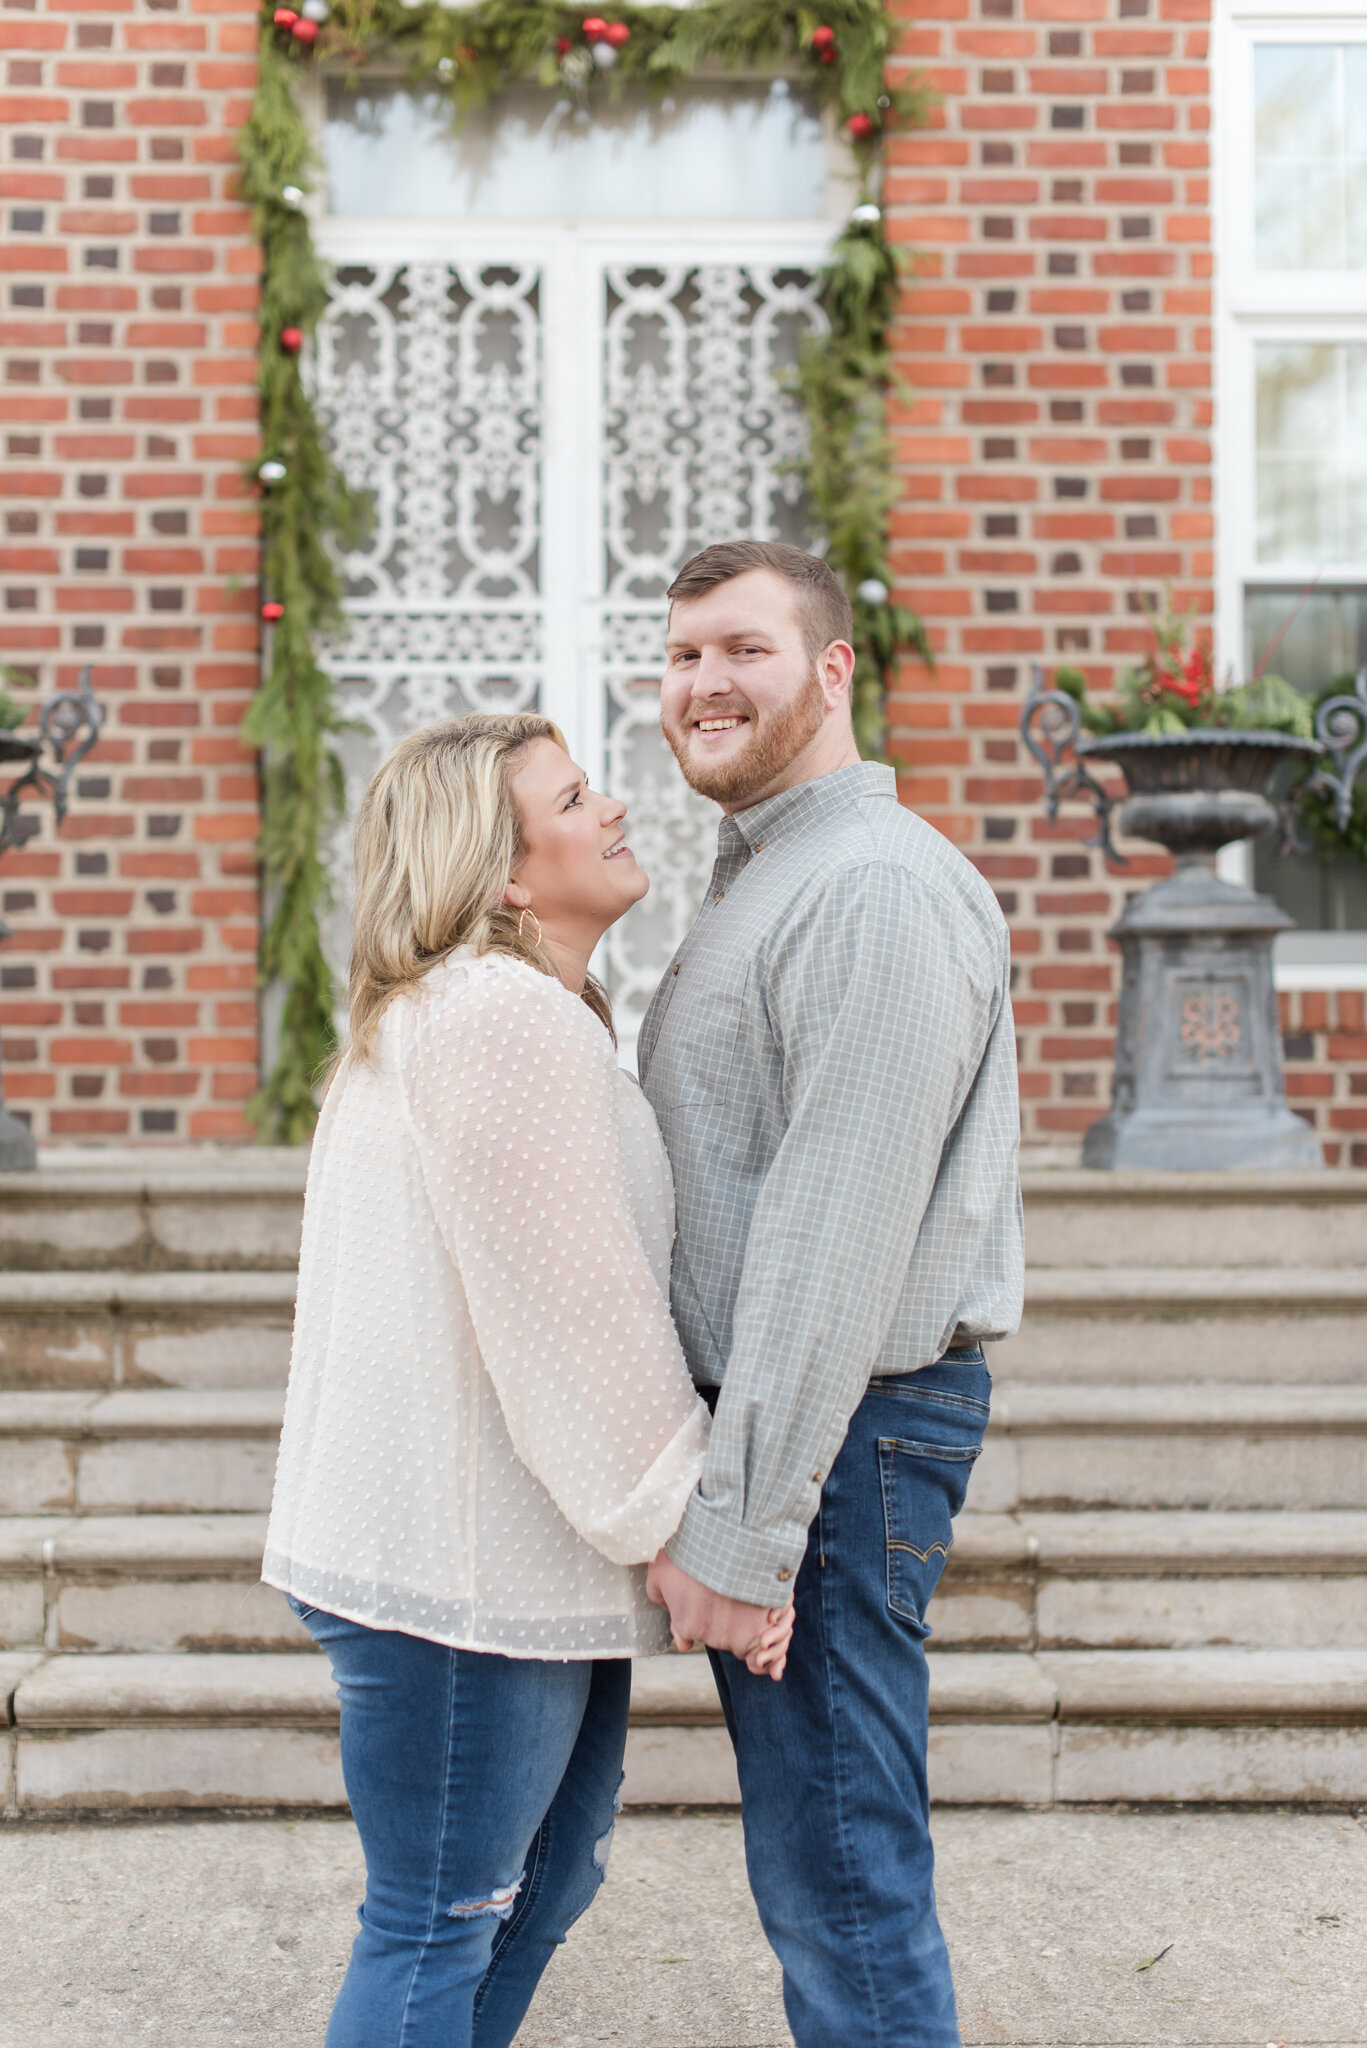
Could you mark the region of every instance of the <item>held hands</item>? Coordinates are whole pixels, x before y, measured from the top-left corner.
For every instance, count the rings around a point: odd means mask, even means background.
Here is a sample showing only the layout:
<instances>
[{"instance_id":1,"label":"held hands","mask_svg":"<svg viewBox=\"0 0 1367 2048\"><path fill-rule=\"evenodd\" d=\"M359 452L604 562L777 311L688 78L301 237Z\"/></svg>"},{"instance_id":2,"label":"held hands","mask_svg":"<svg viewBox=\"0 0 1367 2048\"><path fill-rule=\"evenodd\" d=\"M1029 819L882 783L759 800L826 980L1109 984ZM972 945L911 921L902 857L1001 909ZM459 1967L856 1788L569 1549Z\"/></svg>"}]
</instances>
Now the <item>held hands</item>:
<instances>
[{"instance_id":1,"label":"held hands","mask_svg":"<svg viewBox=\"0 0 1367 2048\"><path fill-rule=\"evenodd\" d=\"M753 1675L769 1674L776 1682L782 1678L795 1618L792 1602L782 1609L751 1605L714 1592L681 1569L662 1548L648 1570L646 1589L649 1599L668 1609L675 1646L685 1652L699 1642L743 1659Z\"/></svg>"}]
</instances>

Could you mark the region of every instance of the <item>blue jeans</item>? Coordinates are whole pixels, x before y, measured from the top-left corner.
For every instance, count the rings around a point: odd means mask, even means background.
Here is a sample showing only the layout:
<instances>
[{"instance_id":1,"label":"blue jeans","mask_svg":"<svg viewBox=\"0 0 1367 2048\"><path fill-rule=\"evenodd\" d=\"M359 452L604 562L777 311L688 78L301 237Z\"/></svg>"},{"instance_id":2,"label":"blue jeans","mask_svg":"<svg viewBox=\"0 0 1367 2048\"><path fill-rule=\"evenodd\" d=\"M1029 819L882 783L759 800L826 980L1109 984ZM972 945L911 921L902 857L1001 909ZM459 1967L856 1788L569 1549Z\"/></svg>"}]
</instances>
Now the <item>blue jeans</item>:
<instances>
[{"instance_id":1,"label":"blue jeans","mask_svg":"<svg viewBox=\"0 0 1367 2048\"><path fill-rule=\"evenodd\" d=\"M346 1788L366 1859L366 1892L350 1963L328 2025L325 2048L508 2048L555 1948L591 1902L604 1876L622 1772L630 1693L630 1661L542 1661L452 1649L403 1633L372 1629L290 1601L330 1660L341 1702L341 1751Z\"/></svg>"},{"instance_id":2,"label":"blue jeans","mask_svg":"<svg viewBox=\"0 0 1367 2048\"><path fill-rule=\"evenodd\" d=\"M785 1676L777 1685L728 1655L709 1652L738 1763L749 1879L765 1931L783 1966L785 2009L798 2048L956 2048L960 2040L949 1961L936 1914L927 1788L928 1688L925 1611L942 1571L987 1420L991 1381L980 1350L952 1352L924 1371L872 1381L827 1478L796 1586L796 1625Z\"/></svg>"}]
</instances>

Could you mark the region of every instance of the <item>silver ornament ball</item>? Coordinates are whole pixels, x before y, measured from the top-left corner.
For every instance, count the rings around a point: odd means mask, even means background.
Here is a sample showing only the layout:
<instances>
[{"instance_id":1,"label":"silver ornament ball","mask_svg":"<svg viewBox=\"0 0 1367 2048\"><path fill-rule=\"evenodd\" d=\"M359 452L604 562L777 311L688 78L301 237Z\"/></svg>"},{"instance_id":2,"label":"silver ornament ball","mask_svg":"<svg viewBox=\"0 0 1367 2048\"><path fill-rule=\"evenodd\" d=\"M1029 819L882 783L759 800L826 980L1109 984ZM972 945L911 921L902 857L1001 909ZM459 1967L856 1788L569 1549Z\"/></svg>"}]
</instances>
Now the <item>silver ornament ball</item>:
<instances>
[{"instance_id":1,"label":"silver ornament ball","mask_svg":"<svg viewBox=\"0 0 1367 2048\"><path fill-rule=\"evenodd\" d=\"M305 19L320 24L329 19L330 9L327 0L303 0L300 12Z\"/></svg>"},{"instance_id":2,"label":"silver ornament ball","mask_svg":"<svg viewBox=\"0 0 1367 2048\"><path fill-rule=\"evenodd\" d=\"M877 606L886 603L889 595L888 588L879 578L869 578L860 582L857 588L857 596L867 604Z\"/></svg>"},{"instance_id":3,"label":"silver ornament ball","mask_svg":"<svg viewBox=\"0 0 1367 2048\"><path fill-rule=\"evenodd\" d=\"M594 42L592 49L593 63L599 68L605 70L613 68L618 60L618 50L604 41Z\"/></svg>"},{"instance_id":4,"label":"silver ornament ball","mask_svg":"<svg viewBox=\"0 0 1367 2048\"><path fill-rule=\"evenodd\" d=\"M260 464L257 473L260 480L267 484L273 484L283 480L287 474L287 469L285 464L275 459L270 459Z\"/></svg>"},{"instance_id":5,"label":"silver ornament ball","mask_svg":"<svg viewBox=\"0 0 1367 2048\"><path fill-rule=\"evenodd\" d=\"M297 186L291 184L282 188L280 196L283 204L292 210L298 210L302 208L305 198L303 190Z\"/></svg>"},{"instance_id":6,"label":"silver ornament ball","mask_svg":"<svg viewBox=\"0 0 1367 2048\"><path fill-rule=\"evenodd\" d=\"M863 202L852 210L850 217L852 223L860 225L875 225L881 218L881 208L872 202Z\"/></svg>"}]
</instances>

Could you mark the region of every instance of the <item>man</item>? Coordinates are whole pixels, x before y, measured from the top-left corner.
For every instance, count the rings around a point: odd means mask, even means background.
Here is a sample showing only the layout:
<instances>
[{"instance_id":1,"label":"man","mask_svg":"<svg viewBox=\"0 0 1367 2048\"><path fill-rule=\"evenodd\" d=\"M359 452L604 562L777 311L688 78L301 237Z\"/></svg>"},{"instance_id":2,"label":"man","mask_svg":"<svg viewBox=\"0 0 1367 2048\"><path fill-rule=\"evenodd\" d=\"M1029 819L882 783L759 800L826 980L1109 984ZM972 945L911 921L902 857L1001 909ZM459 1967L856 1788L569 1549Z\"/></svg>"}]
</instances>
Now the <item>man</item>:
<instances>
[{"instance_id":1,"label":"man","mask_svg":"<svg viewBox=\"0 0 1367 2048\"><path fill-rule=\"evenodd\" d=\"M925 1769L928 1729L925 1607L940 1575L987 1417L990 1382L978 1342L1016 1327L1023 1289L1017 1103L1006 928L992 894L968 861L897 801L894 770L859 760L850 718L851 613L842 588L824 562L787 545L737 541L704 549L672 584L662 725L688 782L723 808L716 865L701 913L668 969L641 1031L640 1071L672 1159L679 1205L672 1306L691 1368L716 1412L706 1468L677 1534L651 1568L650 1594L668 1607L679 1646L707 1643L738 1762L750 1879L765 1930L783 1965L786 2011L799 2048L948 2048L959 2040L949 1966L935 1911ZM797 1624L783 1682L750 1675L741 1657L792 1595Z\"/></svg>"}]
</instances>

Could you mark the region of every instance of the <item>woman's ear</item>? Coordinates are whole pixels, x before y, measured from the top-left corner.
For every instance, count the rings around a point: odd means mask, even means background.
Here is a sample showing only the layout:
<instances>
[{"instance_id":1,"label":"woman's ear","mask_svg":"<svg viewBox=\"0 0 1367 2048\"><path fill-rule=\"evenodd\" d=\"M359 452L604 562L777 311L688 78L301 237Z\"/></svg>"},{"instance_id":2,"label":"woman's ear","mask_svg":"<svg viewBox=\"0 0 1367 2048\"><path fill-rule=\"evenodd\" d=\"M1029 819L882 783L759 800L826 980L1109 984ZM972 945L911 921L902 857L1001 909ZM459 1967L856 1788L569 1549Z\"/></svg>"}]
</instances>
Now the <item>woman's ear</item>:
<instances>
[{"instance_id":1,"label":"woman's ear","mask_svg":"<svg viewBox=\"0 0 1367 2048\"><path fill-rule=\"evenodd\" d=\"M522 911L530 908L532 899L529 891L515 881L510 880L504 891L503 903L515 910Z\"/></svg>"}]
</instances>

